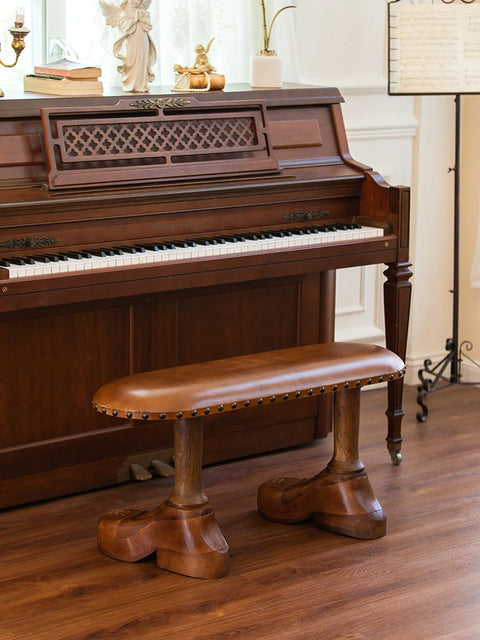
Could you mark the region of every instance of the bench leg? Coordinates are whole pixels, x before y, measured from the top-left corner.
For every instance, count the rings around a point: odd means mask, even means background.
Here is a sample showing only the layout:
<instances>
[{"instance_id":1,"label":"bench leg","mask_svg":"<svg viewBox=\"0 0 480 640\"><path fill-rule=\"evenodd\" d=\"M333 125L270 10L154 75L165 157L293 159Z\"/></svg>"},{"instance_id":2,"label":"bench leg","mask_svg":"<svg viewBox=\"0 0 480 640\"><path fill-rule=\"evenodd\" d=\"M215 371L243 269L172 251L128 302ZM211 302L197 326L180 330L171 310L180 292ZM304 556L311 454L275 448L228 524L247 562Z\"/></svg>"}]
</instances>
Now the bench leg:
<instances>
[{"instance_id":1,"label":"bench leg","mask_svg":"<svg viewBox=\"0 0 480 640\"><path fill-rule=\"evenodd\" d=\"M105 554L122 561L134 562L156 552L157 566L177 573L200 578L218 578L227 574L229 567L228 546L217 523L212 507L203 491L201 478L203 437L203 419L176 420L174 427L175 483L171 496L156 509L150 512L128 509L113 511L102 517L98 523L97 533L99 549Z\"/></svg>"},{"instance_id":2,"label":"bench leg","mask_svg":"<svg viewBox=\"0 0 480 640\"><path fill-rule=\"evenodd\" d=\"M281 522L299 522L312 517L318 527L357 538L368 539L382 537L386 530L386 520L381 507L374 495L366 472L358 454L359 419L360 413L360 389L336 391L335 398L334 452L332 458L325 469L311 479L281 478L268 481L259 487L257 501L259 510L266 518Z\"/></svg>"}]
</instances>

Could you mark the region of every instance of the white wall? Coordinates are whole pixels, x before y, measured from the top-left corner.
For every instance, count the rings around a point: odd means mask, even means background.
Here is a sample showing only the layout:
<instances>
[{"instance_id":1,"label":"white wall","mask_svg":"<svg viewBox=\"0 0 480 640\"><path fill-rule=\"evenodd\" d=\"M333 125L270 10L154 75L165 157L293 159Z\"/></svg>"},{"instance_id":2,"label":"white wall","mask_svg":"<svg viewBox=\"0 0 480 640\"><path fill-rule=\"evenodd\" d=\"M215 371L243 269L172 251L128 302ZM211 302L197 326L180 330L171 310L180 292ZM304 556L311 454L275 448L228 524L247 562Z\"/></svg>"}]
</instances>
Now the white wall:
<instances>
[{"instance_id":1,"label":"white wall","mask_svg":"<svg viewBox=\"0 0 480 640\"><path fill-rule=\"evenodd\" d=\"M301 83L325 86L338 86L346 100L343 109L350 149L354 158L373 167L391 183L407 185L412 188L411 213L411 260L413 264L413 294L407 360L407 383L417 384L417 372L426 357L435 361L443 357L445 341L451 334L451 288L453 197L453 178L447 169L453 165L454 114L452 97L434 97L388 96L385 72L385 35L387 3L383 0L298 0L296 14L300 78ZM353 273L339 274L337 300L337 337L381 342L383 338L381 267L370 267Z\"/></svg>"},{"instance_id":2,"label":"white wall","mask_svg":"<svg viewBox=\"0 0 480 640\"><path fill-rule=\"evenodd\" d=\"M474 257L476 239L480 232L480 173L478 155L478 150L480 146L480 127L479 123L480 107L480 96L463 96L462 101L463 108L461 115L462 126L460 170L460 186L461 190L460 209L461 224L460 229L460 341L469 339L473 344L473 349L467 355L474 360L476 364L472 364L468 359L463 359L461 371L464 381L480 381L480 370L477 365L480 361L480 288L472 289L470 285L471 268ZM480 255L476 254L475 260L480 261Z\"/></svg>"}]
</instances>

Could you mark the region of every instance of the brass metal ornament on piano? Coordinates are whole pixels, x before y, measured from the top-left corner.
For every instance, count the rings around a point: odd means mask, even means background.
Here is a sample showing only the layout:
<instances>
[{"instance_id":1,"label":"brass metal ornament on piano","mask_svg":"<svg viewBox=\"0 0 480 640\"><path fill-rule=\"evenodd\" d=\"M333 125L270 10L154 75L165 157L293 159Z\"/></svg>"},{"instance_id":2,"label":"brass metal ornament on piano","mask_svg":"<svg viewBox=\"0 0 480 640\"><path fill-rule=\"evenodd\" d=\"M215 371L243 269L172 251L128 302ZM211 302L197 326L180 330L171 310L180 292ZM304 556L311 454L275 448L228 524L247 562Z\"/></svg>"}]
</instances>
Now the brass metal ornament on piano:
<instances>
[{"instance_id":1,"label":"brass metal ornament on piano","mask_svg":"<svg viewBox=\"0 0 480 640\"><path fill-rule=\"evenodd\" d=\"M0 106L0 344L5 373L0 383L0 419L3 436L0 451L0 507L118 483L120 469L148 459L148 453L171 449L170 429L119 418L106 423L90 409L91 394L108 380L142 371L334 339L335 271L340 268L382 263L387 264L384 297L387 347L404 359L410 295L408 251L409 188L388 186L376 172L350 158L337 90L296 87L279 90L242 90L177 95L165 94L121 101L114 97L2 100ZM328 398L304 398L292 409L272 405L245 421L241 414L212 415L205 438L205 464L324 438L331 428L331 406ZM400 459L403 379L389 382L387 445L395 463Z\"/></svg>"}]
</instances>

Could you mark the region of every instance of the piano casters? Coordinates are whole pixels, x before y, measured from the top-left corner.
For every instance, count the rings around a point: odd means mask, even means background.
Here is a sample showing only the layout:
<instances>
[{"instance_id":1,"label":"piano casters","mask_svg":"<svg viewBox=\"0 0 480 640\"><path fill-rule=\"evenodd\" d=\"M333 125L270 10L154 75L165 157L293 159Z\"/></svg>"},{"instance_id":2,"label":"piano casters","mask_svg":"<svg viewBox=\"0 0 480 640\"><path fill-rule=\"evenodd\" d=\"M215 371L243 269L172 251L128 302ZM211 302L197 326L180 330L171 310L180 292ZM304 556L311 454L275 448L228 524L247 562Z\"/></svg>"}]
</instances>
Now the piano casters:
<instances>
[{"instance_id":1,"label":"piano casters","mask_svg":"<svg viewBox=\"0 0 480 640\"><path fill-rule=\"evenodd\" d=\"M31 30L24 27L24 15L22 9L17 9L14 25L8 30L12 36L12 41L11 45L15 53L15 61L11 64L6 64L0 58L0 64L6 68L11 68L15 67L21 54L25 47L25 38ZM0 97L4 97L4 93L0 88Z\"/></svg>"},{"instance_id":2,"label":"piano casters","mask_svg":"<svg viewBox=\"0 0 480 640\"><path fill-rule=\"evenodd\" d=\"M381 507L375 497L366 472L358 453L359 416L360 412L360 389L336 391L335 396L334 454L331 460L325 469L311 479L280 478L267 481L259 487L257 498L259 511L268 519L286 523L300 522L312 517L317 527L356 538L365 539L372 539L384 536L386 532L386 520Z\"/></svg>"},{"instance_id":3,"label":"piano casters","mask_svg":"<svg viewBox=\"0 0 480 640\"><path fill-rule=\"evenodd\" d=\"M156 509L150 512L127 509L109 512L99 520L97 532L99 548L104 554L119 560L134 562L156 552L157 567L185 575L200 578L218 578L226 575L229 568L228 546L220 530L209 502L203 491L201 478L203 437L203 418L176 420L174 430L175 483L172 494Z\"/></svg>"},{"instance_id":4,"label":"piano casters","mask_svg":"<svg viewBox=\"0 0 480 640\"><path fill-rule=\"evenodd\" d=\"M417 404L421 407L416 416L418 422L426 422L428 415L428 408L424 401L427 395L434 392L456 384L478 385L480 381L472 382L462 382L461 366L464 359L466 359L477 368L480 368L479 364L466 354L473 349L473 345L470 341L466 340L461 343L457 352L456 344L454 339L447 339L445 348L448 352L446 356L436 365L432 367L432 362L429 358L425 360L423 369L419 370L418 375L421 384L418 388L417 399ZM450 367L450 374L446 375L447 368ZM432 377L425 377L426 374Z\"/></svg>"}]
</instances>

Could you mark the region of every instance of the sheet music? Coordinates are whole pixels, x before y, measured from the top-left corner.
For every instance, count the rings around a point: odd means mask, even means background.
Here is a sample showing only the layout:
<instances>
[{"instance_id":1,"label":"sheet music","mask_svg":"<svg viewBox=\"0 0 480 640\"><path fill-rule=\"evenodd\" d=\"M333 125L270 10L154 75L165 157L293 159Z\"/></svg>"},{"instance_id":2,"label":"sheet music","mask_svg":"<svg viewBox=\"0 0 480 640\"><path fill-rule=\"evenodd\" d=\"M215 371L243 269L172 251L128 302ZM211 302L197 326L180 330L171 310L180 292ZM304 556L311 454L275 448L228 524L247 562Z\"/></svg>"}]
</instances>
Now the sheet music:
<instances>
[{"instance_id":1,"label":"sheet music","mask_svg":"<svg viewBox=\"0 0 480 640\"><path fill-rule=\"evenodd\" d=\"M391 93L476 93L480 91L480 4L468 5L410 5L391 6L390 23L390 68L389 87Z\"/></svg>"}]
</instances>

